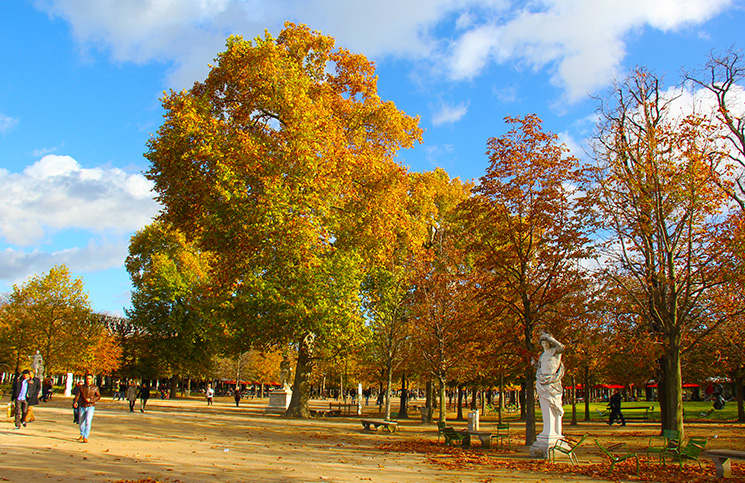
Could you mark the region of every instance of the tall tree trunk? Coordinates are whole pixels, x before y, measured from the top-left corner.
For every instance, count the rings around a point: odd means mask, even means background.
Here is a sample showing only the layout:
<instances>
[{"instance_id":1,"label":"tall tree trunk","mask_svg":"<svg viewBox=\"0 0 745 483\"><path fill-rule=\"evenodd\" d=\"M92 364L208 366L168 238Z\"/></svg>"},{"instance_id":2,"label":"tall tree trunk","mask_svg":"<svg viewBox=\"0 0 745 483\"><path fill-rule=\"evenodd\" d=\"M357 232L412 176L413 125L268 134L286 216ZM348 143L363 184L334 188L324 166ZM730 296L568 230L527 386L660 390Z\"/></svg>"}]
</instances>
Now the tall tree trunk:
<instances>
[{"instance_id":1,"label":"tall tree trunk","mask_svg":"<svg viewBox=\"0 0 745 483\"><path fill-rule=\"evenodd\" d=\"M389 420L391 413L391 402L392 380L392 375L393 371L392 367L392 363L389 361L386 368L387 374L387 382L385 390L385 395L384 399L385 409L384 419Z\"/></svg>"},{"instance_id":2,"label":"tall tree trunk","mask_svg":"<svg viewBox=\"0 0 745 483\"><path fill-rule=\"evenodd\" d=\"M446 388L444 378L440 376L438 379L439 389L438 387L439 397L439 408L438 421L442 423L446 422L446 413L447 409L446 396Z\"/></svg>"},{"instance_id":3,"label":"tall tree trunk","mask_svg":"<svg viewBox=\"0 0 745 483\"><path fill-rule=\"evenodd\" d=\"M172 375L170 379L170 395L169 397L174 400L177 396L179 377L178 375Z\"/></svg>"},{"instance_id":4,"label":"tall tree trunk","mask_svg":"<svg viewBox=\"0 0 745 483\"><path fill-rule=\"evenodd\" d=\"M404 419L408 418L407 410L408 398L408 393L406 381L406 377L405 373L402 373L401 378L401 390L400 403L399 416L398 414L399 419Z\"/></svg>"},{"instance_id":5,"label":"tall tree trunk","mask_svg":"<svg viewBox=\"0 0 745 483\"><path fill-rule=\"evenodd\" d=\"M535 369L531 366L527 366L525 373L525 402L526 430L525 443L528 447L534 443L537 435L536 432L535 398Z\"/></svg>"},{"instance_id":6,"label":"tall tree trunk","mask_svg":"<svg viewBox=\"0 0 745 483\"><path fill-rule=\"evenodd\" d=\"M474 385L472 388L471 403L470 407L471 411L472 411L476 410L478 406L477 403L477 389Z\"/></svg>"},{"instance_id":7,"label":"tall tree trunk","mask_svg":"<svg viewBox=\"0 0 745 483\"><path fill-rule=\"evenodd\" d=\"M682 441L684 436L684 432L682 412L682 375L681 368L680 351L676 344L672 344L666 348L666 353L662 360L664 377L658 389L662 388L663 392L660 392L661 421L662 429L678 430ZM664 393L664 401L662 395Z\"/></svg>"},{"instance_id":8,"label":"tall tree trunk","mask_svg":"<svg viewBox=\"0 0 745 483\"><path fill-rule=\"evenodd\" d=\"M576 380L574 375L572 375L572 387L571 391L572 411L572 416L570 424L572 426L576 426L578 423L577 417L576 396Z\"/></svg>"},{"instance_id":9,"label":"tall tree trunk","mask_svg":"<svg viewBox=\"0 0 745 483\"><path fill-rule=\"evenodd\" d=\"M310 397L309 385L308 381L312 370L313 343L315 338L314 334L308 333L303 336L299 342L299 348L293 388L293 392L290 404L283 417L309 418L308 401Z\"/></svg>"},{"instance_id":10,"label":"tall tree trunk","mask_svg":"<svg viewBox=\"0 0 745 483\"><path fill-rule=\"evenodd\" d=\"M435 406L433 403L433 387L432 380L428 379L426 383L426 404L427 412L426 423L432 423L433 419L433 409Z\"/></svg>"},{"instance_id":11,"label":"tall tree trunk","mask_svg":"<svg viewBox=\"0 0 745 483\"><path fill-rule=\"evenodd\" d=\"M456 420L460 421L464 420L463 415L462 401L463 399L463 386L459 384L457 391L457 413Z\"/></svg>"},{"instance_id":12,"label":"tall tree trunk","mask_svg":"<svg viewBox=\"0 0 745 483\"><path fill-rule=\"evenodd\" d=\"M590 401L591 397L590 392L590 375L589 366L585 364L583 374L583 380L585 395L585 405L584 403L585 410L585 414L584 421L588 423L591 419L590 410Z\"/></svg>"},{"instance_id":13,"label":"tall tree trunk","mask_svg":"<svg viewBox=\"0 0 745 483\"><path fill-rule=\"evenodd\" d=\"M503 422L504 400L504 375L503 372L500 376L499 396L498 417L498 421L500 424Z\"/></svg>"},{"instance_id":14,"label":"tall tree trunk","mask_svg":"<svg viewBox=\"0 0 745 483\"><path fill-rule=\"evenodd\" d=\"M738 422L745 422L745 410L743 400L745 399L742 373L739 368L733 375L732 379L735 384L735 392L738 410Z\"/></svg>"}]
</instances>

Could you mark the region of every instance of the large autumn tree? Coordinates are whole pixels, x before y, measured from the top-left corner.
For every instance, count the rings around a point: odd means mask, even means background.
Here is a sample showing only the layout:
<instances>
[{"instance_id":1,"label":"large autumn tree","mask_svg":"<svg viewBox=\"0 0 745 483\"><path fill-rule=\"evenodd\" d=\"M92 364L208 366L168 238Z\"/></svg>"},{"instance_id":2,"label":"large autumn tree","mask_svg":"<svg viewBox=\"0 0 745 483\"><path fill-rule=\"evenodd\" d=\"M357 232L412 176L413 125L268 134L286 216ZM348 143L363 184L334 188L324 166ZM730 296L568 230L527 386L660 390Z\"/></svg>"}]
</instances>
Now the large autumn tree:
<instances>
[{"instance_id":1,"label":"large autumn tree","mask_svg":"<svg viewBox=\"0 0 745 483\"><path fill-rule=\"evenodd\" d=\"M129 320L139 331L138 371L141 376L152 377L167 375L171 377L172 391L174 395L178 376L194 376L202 374L210 367L219 339L212 323L210 306L206 296L210 289L211 282L209 271L210 254L202 251L193 243L187 241L185 235L166 223L156 221L140 230L132 237L125 265L133 283L132 308L126 311Z\"/></svg>"},{"instance_id":2,"label":"large autumn tree","mask_svg":"<svg viewBox=\"0 0 745 483\"><path fill-rule=\"evenodd\" d=\"M87 354L96 343L96 339L104 334L104 327L94 315L81 278L73 278L68 268L64 264L50 268L49 272L31 277L27 282L14 286L5 303L0 309L1 324L0 341L10 352L10 366L18 370L28 364L27 357L31 356L38 350L43 357L47 373L61 372L80 368L81 354Z\"/></svg>"},{"instance_id":3,"label":"large autumn tree","mask_svg":"<svg viewBox=\"0 0 745 483\"><path fill-rule=\"evenodd\" d=\"M227 333L237 338L261 339L264 344L294 343L298 351L293 397L287 415L307 416L308 378L313 362L313 344L342 344L363 327L359 311L359 286L366 260L387 256L395 217L403 198L390 193L406 189L405 171L394 159L398 149L409 147L422 136L416 118L409 117L378 96L374 66L365 57L334 46L334 39L289 23L276 39L269 34L250 41L237 36L228 39L227 50L219 55L207 79L187 91L170 93L162 100L166 113L164 124L149 142L148 160L153 164L148 174L164 207L162 217L215 255L214 278L223 297Z\"/></svg>"},{"instance_id":4,"label":"large autumn tree","mask_svg":"<svg viewBox=\"0 0 745 483\"><path fill-rule=\"evenodd\" d=\"M615 93L602 111L595 154L598 163L594 188L591 192L602 228L607 235L606 252L609 278L624 292L630 311L655 342L658 358L662 428L683 431L681 358L685 352L723 320L720 316L712 317L710 293L721 281L719 269L723 254L719 213L726 199L718 172L722 157L718 149L716 130L704 119L693 115L682 117L671 108L672 98L662 89L658 78L645 69L638 69L628 80L616 86Z\"/></svg>"},{"instance_id":5,"label":"large autumn tree","mask_svg":"<svg viewBox=\"0 0 745 483\"><path fill-rule=\"evenodd\" d=\"M476 265L483 273L480 298L482 305L488 309L487 317L496 322L501 321L507 329L503 336L506 342L520 348L523 357L526 388L526 445L532 444L536 438L534 392L535 371L530 360L537 355L536 338L538 331L559 325L562 306L571 302L572 296L584 290L585 284L581 262L589 256L586 212L579 203L575 191L583 179L578 160L567 154L568 148L558 143L556 135L543 131L540 120L535 114L516 118L508 117L509 132L488 142L489 167L473 191L474 195L462 206L462 213L471 236L471 248L476 258Z\"/></svg>"}]
</instances>

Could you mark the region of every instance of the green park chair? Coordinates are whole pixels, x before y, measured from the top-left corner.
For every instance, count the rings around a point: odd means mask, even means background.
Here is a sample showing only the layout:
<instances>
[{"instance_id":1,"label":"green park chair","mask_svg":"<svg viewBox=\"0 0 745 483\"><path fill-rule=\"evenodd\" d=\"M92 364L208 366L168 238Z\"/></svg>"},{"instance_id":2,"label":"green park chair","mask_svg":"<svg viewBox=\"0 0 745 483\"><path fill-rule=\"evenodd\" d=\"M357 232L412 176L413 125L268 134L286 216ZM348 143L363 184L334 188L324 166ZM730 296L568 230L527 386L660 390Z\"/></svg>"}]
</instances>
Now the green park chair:
<instances>
[{"instance_id":1,"label":"green park chair","mask_svg":"<svg viewBox=\"0 0 745 483\"><path fill-rule=\"evenodd\" d=\"M445 422L439 422L438 420L437 425L438 430L437 434L438 436L437 440L439 444L439 439L442 434L443 436L443 430L447 427L447 423Z\"/></svg>"},{"instance_id":2,"label":"green park chair","mask_svg":"<svg viewBox=\"0 0 745 483\"><path fill-rule=\"evenodd\" d=\"M663 434L650 437L646 451L648 458L652 455L657 454L661 462L664 463L664 452L678 448L680 444L679 437L679 431L666 429L661 433Z\"/></svg>"},{"instance_id":3,"label":"green park chair","mask_svg":"<svg viewBox=\"0 0 745 483\"><path fill-rule=\"evenodd\" d=\"M681 468L682 468L684 462L689 460L696 461L698 464L700 469L703 469L699 459L707 443L707 439L699 437L690 437L685 446L678 446L678 447L664 452L662 456L664 463L664 456L669 455L673 461L678 461Z\"/></svg>"},{"instance_id":4,"label":"green park chair","mask_svg":"<svg viewBox=\"0 0 745 483\"><path fill-rule=\"evenodd\" d=\"M566 437L558 440L549 450L549 458L551 462L555 462L555 452L558 451L567 455L573 464L580 464L576 455L576 451L588 437L588 434L584 434L579 441L572 440Z\"/></svg>"},{"instance_id":5,"label":"green park chair","mask_svg":"<svg viewBox=\"0 0 745 483\"><path fill-rule=\"evenodd\" d=\"M462 446L464 441L469 435L464 432L456 431L451 427L444 427L442 433L445 439L445 444L449 446L453 446L456 444Z\"/></svg>"},{"instance_id":6,"label":"green park chair","mask_svg":"<svg viewBox=\"0 0 745 483\"><path fill-rule=\"evenodd\" d=\"M611 463L610 468L610 473L612 473L614 465L617 463L622 462L628 459L635 459L636 463L636 472L639 476L639 462L638 455L630 451L625 443L618 443L607 447L605 447L595 438L595 442L605 456L608 457ZM619 450L623 449L623 451Z\"/></svg>"},{"instance_id":7,"label":"green park chair","mask_svg":"<svg viewBox=\"0 0 745 483\"><path fill-rule=\"evenodd\" d=\"M510 445L510 427L509 423L497 423L497 433L491 436L492 439L496 439L499 446L506 445L508 448Z\"/></svg>"}]
</instances>

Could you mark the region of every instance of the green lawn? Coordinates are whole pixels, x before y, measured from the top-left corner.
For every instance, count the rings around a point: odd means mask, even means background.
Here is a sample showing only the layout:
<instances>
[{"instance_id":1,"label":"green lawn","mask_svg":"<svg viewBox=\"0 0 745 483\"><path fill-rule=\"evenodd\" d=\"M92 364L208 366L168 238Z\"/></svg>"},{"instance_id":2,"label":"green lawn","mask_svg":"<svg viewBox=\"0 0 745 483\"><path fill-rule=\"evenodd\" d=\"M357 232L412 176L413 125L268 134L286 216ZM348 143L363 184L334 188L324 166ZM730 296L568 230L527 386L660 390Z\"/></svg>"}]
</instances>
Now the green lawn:
<instances>
[{"instance_id":1,"label":"green lawn","mask_svg":"<svg viewBox=\"0 0 745 483\"><path fill-rule=\"evenodd\" d=\"M737 401L729 401L723 409L710 412L714 405L710 402L702 402L684 401L684 421L737 421ZM651 421L660 421L659 402L636 401L638 402L624 402L621 409L625 416L631 416L633 411L624 412L624 407L653 407ZM609 416L609 411L606 403L594 402L589 405L591 419L595 421L607 420ZM580 421L584 420L585 412L584 402L577 405L577 419ZM520 412L511 412L505 411L502 416L509 420L519 420ZM571 421L572 405L564 405L565 414L564 418L565 422ZM490 419L496 417L496 411L488 410L485 417ZM536 410L537 420L542 420L541 409L537 405ZM602 415L597 412L602 411Z\"/></svg>"},{"instance_id":2,"label":"green lawn","mask_svg":"<svg viewBox=\"0 0 745 483\"><path fill-rule=\"evenodd\" d=\"M716 410L710 412L713 408L713 402L707 402L683 401L684 416L684 420L695 420L702 421L706 420L719 421L732 421L738 418L736 401L729 401L722 410ZM660 411L659 402L636 401L638 402L624 402L621 409L623 413L625 407L653 407L652 420L660 420ZM590 417L594 420L600 420L607 419L609 415L609 411L607 408L607 403L590 403ZM585 408L584 403L577 405L577 414L578 420L583 420ZM572 409L571 405L565 405L565 420L571 420L571 413ZM603 412L603 416L598 414L598 410ZM629 415L633 412L629 410Z\"/></svg>"}]
</instances>

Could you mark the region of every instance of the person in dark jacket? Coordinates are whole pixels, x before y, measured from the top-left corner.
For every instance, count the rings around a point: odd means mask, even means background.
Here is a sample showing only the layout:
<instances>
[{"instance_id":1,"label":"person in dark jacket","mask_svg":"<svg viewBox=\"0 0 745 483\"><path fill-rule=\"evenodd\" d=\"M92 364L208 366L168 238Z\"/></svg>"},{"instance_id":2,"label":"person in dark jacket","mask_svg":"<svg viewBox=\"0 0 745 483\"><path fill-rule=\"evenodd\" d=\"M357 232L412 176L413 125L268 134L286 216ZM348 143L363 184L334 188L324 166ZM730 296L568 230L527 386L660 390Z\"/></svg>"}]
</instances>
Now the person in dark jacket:
<instances>
[{"instance_id":1,"label":"person in dark jacket","mask_svg":"<svg viewBox=\"0 0 745 483\"><path fill-rule=\"evenodd\" d=\"M620 419L622 427L626 425L624 416L621 411L621 395L619 391L615 390L614 395L610 397L609 405L611 412L608 425L612 425L616 419Z\"/></svg>"},{"instance_id":2,"label":"person in dark jacket","mask_svg":"<svg viewBox=\"0 0 745 483\"><path fill-rule=\"evenodd\" d=\"M26 417L23 421L27 423L34 421L32 407L39 405L39 396L41 392L41 388L42 384L40 378L36 377L34 369L30 369L29 373L27 397L28 407Z\"/></svg>"},{"instance_id":3,"label":"person in dark jacket","mask_svg":"<svg viewBox=\"0 0 745 483\"><path fill-rule=\"evenodd\" d=\"M21 429L21 425L25 427L28 407L28 397L27 399L29 385L28 381L30 376L30 371L27 369L20 374L16 374L12 387L11 398L15 407L15 430Z\"/></svg>"},{"instance_id":4,"label":"person in dark jacket","mask_svg":"<svg viewBox=\"0 0 745 483\"><path fill-rule=\"evenodd\" d=\"M95 408L95 404L101 397L100 391L97 385L94 385L93 374L85 374L85 383L79 390L73 401L73 407L78 409L79 413L79 418L80 436L78 442L87 443L90 432L93 417Z\"/></svg>"},{"instance_id":5,"label":"person in dark jacket","mask_svg":"<svg viewBox=\"0 0 745 483\"><path fill-rule=\"evenodd\" d=\"M144 413L144 410L148 400L150 397L150 390L149 383L143 383L138 392L137 396L141 401L141 407L140 411Z\"/></svg>"}]
</instances>

